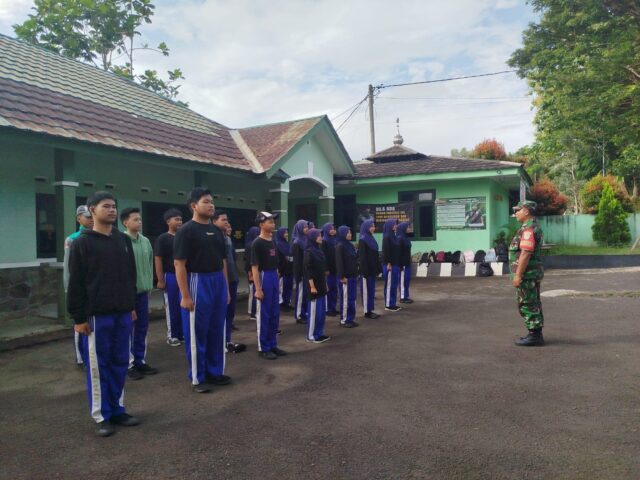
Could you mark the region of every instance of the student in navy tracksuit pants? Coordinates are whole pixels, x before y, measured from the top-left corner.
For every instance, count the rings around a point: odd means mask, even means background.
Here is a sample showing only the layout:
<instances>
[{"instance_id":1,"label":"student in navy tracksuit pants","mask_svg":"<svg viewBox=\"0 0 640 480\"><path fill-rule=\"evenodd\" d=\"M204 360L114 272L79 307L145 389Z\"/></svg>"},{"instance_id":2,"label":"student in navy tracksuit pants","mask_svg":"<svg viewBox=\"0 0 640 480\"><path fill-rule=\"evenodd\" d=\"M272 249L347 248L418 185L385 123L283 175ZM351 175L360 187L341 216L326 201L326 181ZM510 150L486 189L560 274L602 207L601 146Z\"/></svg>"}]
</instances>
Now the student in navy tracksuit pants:
<instances>
[{"instance_id":1,"label":"student in navy tracksuit pants","mask_svg":"<svg viewBox=\"0 0 640 480\"><path fill-rule=\"evenodd\" d=\"M410 304L414 302L410 297L411 268L412 262L411 254L412 244L407 232L411 222L403 222L398 225L397 233L400 245L400 264L401 268L399 289L400 293L400 303Z\"/></svg>"},{"instance_id":2,"label":"student in navy tracksuit pants","mask_svg":"<svg viewBox=\"0 0 640 480\"><path fill-rule=\"evenodd\" d=\"M326 259L321 247L323 240L319 229L312 228L308 232L307 244L305 248L303 260L303 269L304 281L308 284L309 288L307 312L308 316L307 341L315 343L323 343L331 338L324 334L324 328L326 317L326 296L327 292L326 275Z\"/></svg>"},{"instance_id":3,"label":"student in navy tracksuit pants","mask_svg":"<svg viewBox=\"0 0 640 480\"><path fill-rule=\"evenodd\" d=\"M309 222L305 220L299 220L294 227L292 251L293 263L293 274L295 287L294 308L294 316L298 324L307 324L307 309L306 311L308 291L308 284L304 283L303 272L303 261L304 253L307 243L307 235L309 228Z\"/></svg>"},{"instance_id":4,"label":"student in navy tracksuit pants","mask_svg":"<svg viewBox=\"0 0 640 480\"><path fill-rule=\"evenodd\" d=\"M385 310L394 312L402 309L397 306L397 297L400 274L400 255L401 251L400 242L396 234L398 223L397 219L390 219L385 222L383 229L383 250L382 248L383 257L382 262L383 266Z\"/></svg>"},{"instance_id":5,"label":"student in navy tracksuit pants","mask_svg":"<svg viewBox=\"0 0 640 480\"><path fill-rule=\"evenodd\" d=\"M327 272L327 300L326 311L327 316L336 316L338 313L337 308L338 286L338 279L336 273L336 261L335 257L336 241L336 229L334 223L326 223L322 229L322 236L323 238L322 247L325 257Z\"/></svg>"},{"instance_id":6,"label":"student in navy tracksuit pants","mask_svg":"<svg viewBox=\"0 0 640 480\"><path fill-rule=\"evenodd\" d=\"M72 243L69 258L69 281L67 293L67 303L68 311L75 324L75 331L82 335L84 362L86 366L88 397L92 419L97 423L96 435L107 436L114 433L114 425L133 426L139 423L136 418L126 413L123 401L124 386L129 364L130 340L136 300L136 269L132 243L129 237L113 227L117 218L116 202L109 192L95 192L86 203L93 217L94 225L92 230L86 230Z\"/></svg>"},{"instance_id":7,"label":"student in navy tracksuit pants","mask_svg":"<svg viewBox=\"0 0 640 480\"><path fill-rule=\"evenodd\" d=\"M190 194L189 200L193 218L179 229L174 240L174 261L177 279L181 294L181 301L185 349L189 366L188 376L192 383L193 392L206 393L211 391L210 385L225 385L231 383L231 378L224 375L226 346L226 311L229 300L224 232L210 222L215 210L210 190L197 186Z\"/></svg>"},{"instance_id":8,"label":"student in navy tracksuit pants","mask_svg":"<svg viewBox=\"0 0 640 480\"><path fill-rule=\"evenodd\" d=\"M375 319L380 316L374 312L374 305L376 278L380 272L380 265L378 244L373 235L375 231L375 225L373 220L366 220L361 224L360 237L358 243L358 267L360 279L361 295L365 318Z\"/></svg>"},{"instance_id":9,"label":"student in navy tracksuit pants","mask_svg":"<svg viewBox=\"0 0 640 480\"><path fill-rule=\"evenodd\" d=\"M244 261L244 268L248 278L249 289L248 300L248 314L250 319L255 320L256 318L256 306L257 306L255 294L255 287L251 267L251 246L259 234L259 227L253 226L247 231L245 238L245 249L243 257Z\"/></svg>"},{"instance_id":10,"label":"student in navy tracksuit pants","mask_svg":"<svg viewBox=\"0 0 640 480\"><path fill-rule=\"evenodd\" d=\"M173 253L173 245L175 234L182 225L182 213L176 209L170 209L165 212L163 217L168 227L168 231L160 235L156 240L155 245L154 260L157 282L157 288L164 291L164 301L167 329L167 344L171 346L177 346L181 345L184 339L182 329L182 323L180 307L180 297L178 285L176 280Z\"/></svg>"},{"instance_id":11,"label":"student in navy tracksuit pants","mask_svg":"<svg viewBox=\"0 0 640 480\"><path fill-rule=\"evenodd\" d=\"M336 270L339 281L340 325L346 328L352 328L360 325L355 321L356 313L357 283L357 256L355 248L351 242L352 238L352 234L351 229L347 226L340 226L337 231L336 262Z\"/></svg>"},{"instance_id":12,"label":"student in navy tracksuit pants","mask_svg":"<svg viewBox=\"0 0 640 480\"><path fill-rule=\"evenodd\" d=\"M279 325L280 308L279 299L279 288L277 248L273 240L273 233L276 229L275 220L278 216L267 212L259 212L255 222L260 226L260 236L254 240L251 250L251 263L253 276L256 288L257 308L257 318L256 323L257 331L259 356L270 361L287 354L277 346L277 336Z\"/></svg>"},{"instance_id":13,"label":"student in navy tracksuit pants","mask_svg":"<svg viewBox=\"0 0 640 480\"><path fill-rule=\"evenodd\" d=\"M277 248L278 260L278 271L280 282L280 311L290 311L292 308L291 303L293 288L293 260L291 251L291 247L288 241L288 227L282 227L277 229L275 237L275 243Z\"/></svg>"}]
</instances>

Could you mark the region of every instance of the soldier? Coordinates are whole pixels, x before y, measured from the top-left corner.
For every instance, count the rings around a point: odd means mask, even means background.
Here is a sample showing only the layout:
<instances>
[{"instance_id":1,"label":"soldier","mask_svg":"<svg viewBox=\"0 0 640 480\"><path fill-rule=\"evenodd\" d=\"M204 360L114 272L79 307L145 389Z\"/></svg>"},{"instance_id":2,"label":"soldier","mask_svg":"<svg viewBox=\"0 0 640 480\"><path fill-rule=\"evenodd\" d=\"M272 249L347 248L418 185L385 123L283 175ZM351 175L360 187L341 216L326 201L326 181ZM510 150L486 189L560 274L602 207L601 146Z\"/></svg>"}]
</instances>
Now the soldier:
<instances>
[{"instance_id":1,"label":"soldier","mask_svg":"<svg viewBox=\"0 0 640 480\"><path fill-rule=\"evenodd\" d=\"M519 311L530 334L514 342L519 346L544 346L542 331L544 320L540 297L540 288L544 273L541 255L541 249L543 242L543 232L537 224L535 216L536 203L532 201L519 202L514 208L516 218L522 225L514 237L509 248L509 259L511 270L513 286L517 289L518 305Z\"/></svg>"}]
</instances>

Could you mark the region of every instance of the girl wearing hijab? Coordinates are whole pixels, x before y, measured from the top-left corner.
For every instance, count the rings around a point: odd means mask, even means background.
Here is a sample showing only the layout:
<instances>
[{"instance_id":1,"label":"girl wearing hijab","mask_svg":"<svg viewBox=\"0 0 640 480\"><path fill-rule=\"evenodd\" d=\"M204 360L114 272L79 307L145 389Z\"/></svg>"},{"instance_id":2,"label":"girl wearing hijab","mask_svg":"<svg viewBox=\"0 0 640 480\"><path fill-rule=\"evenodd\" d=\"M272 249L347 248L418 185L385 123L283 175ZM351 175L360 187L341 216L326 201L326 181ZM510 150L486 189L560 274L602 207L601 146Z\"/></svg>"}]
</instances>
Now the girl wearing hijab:
<instances>
[{"instance_id":1,"label":"girl wearing hijab","mask_svg":"<svg viewBox=\"0 0 640 480\"><path fill-rule=\"evenodd\" d=\"M288 241L288 227L282 227L277 230L275 237L275 241L277 249L278 260L278 264L280 299L280 311L291 311L291 301L293 285L293 271L291 247Z\"/></svg>"},{"instance_id":2,"label":"girl wearing hijab","mask_svg":"<svg viewBox=\"0 0 640 480\"><path fill-rule=\"evenodd\" d=\"M251 250L253 242L259 235L259 228L256 226L252 226L248 231L245 237L245 249L243 257L244 259L244 267L248 280L249 284L248 307L249 319L256 320L256 307L257 305L255 295L255 288L252 275L251 266Z\"/></svg>"},{"instance_id":3,"label":"girl wearing hijab","mask_svg":"<svg viewBox=\"0 0 640 480\"><path fill-rule=\"evenodd\" d=\"M321 247L323 241L320 229L309 229L307 243L305 248L303 261L304 281L308 285L309 289L307 310L308 314L308 324L307 341L315 343L323 343L331 338L323 334L326 315L326 295L327 293L325 256Z\"/></svg>"},{"instance_id":4,"label":"girl wearing hijab","mask_svg":"<svg viewBox=\"0 0 640 480\"><path fill-rule=\"evenodd\" d=\"M399 224L397 232L400 244L401 251L400 256L400 265L401 269L400 276L400 303L410 304L414 302L410 297L409 290L411 278L411 255L412 243L408 236L407 232L410 222L403 222Z\"/></svg>"},{"instance_id":5,"label":"girl wearing hijab","mask_svg":"<svg viewBox=\"0 0 640 480\"><path fill-rule=\"evenodd\" d=\"M385 306L385 310L395 312L401 310L397 305L397 296L400 273L400 258L401 250L400 241L396 234L398 223L397 219L393 218L386 221L383 228L383 274L385 281L384 292Z\"/></svg>"},{"instance_id":6,"label":"girl wearing hijab","mask_svg":"<svg viewBox=\"0 0 640 480\"><path fill-rule=\"evenodd\" d=\"M352 238L352 233L349 227L344 225L339 227L337 231L336 262L336 274L341 286L339 290L340 304L340 323L342 327L349 328L357 327L359 324L355 321L356 311L357 285L357 256L355 248L351 242Z\"/></svg>"},{"instance_id":7,"label":"girl wearing hijab","mask_svg":"<svg viewBox=\"0 0 640 480\"><path fill-rule=\"evenodd\" d=\"M374 303L376 278L380 272L380 266L378 244L373 235L375 231L375 225L373 220L369 219L364 221L361 226L358 247L358 265L360 277L361 291L364 313L365 318L375 319L380 316L374 312Z\"/></svg>"},{"instance_id":8,"label":"girl wearing hijab","mask_svg":"<svg viewBox=\"0 0 640 480\"><path fill-rule=\"evenodd\" d=\"M322 235L323 239L322 246L323 252L325 256L327 275L326 281L327 283L327 295L326 316L336 316L338 313L337 309L338 283L336 272L336 229L334 223L326 223L322 229Z\"/></svg>"},{"instance_id":9,"label":"girl wearing hijab","mask_svg":"<svg viewBox=\"0 0 640 480\"><path fill-rule=\"evenodd\" d=\"M292 251L291 252L293 259L293 277L295 285L294 314L297 323L302 324L307 324L307 314L306 301L308 294L308 284L303 281L303 263L304 253L307 243L308 221L304 220L298 220L294 227Z\"/></svg>"}]
</instances>

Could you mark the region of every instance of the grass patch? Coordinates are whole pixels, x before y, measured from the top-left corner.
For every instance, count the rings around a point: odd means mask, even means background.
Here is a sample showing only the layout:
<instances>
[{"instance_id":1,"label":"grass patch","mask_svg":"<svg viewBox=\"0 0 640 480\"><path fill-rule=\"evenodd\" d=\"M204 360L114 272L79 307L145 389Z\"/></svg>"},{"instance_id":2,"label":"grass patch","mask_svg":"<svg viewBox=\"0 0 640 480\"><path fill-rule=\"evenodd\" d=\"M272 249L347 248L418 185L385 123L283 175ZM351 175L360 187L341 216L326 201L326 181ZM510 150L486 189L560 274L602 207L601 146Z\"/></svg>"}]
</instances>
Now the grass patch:
<instances>
[{"instance_id":1,"label":"grass patch","mask_svg":"<svg viewBox=\"0 0 640 480\"><path fill-rule=\"evenodd\" d=\"M590 247L586 247L562 245L555 245L544 253L551 256L560 255L640 255L640 246L636 247L636 249L632 251L631 246L621 247L602 247L598 246Z\"/></svg>"}]
</instances>

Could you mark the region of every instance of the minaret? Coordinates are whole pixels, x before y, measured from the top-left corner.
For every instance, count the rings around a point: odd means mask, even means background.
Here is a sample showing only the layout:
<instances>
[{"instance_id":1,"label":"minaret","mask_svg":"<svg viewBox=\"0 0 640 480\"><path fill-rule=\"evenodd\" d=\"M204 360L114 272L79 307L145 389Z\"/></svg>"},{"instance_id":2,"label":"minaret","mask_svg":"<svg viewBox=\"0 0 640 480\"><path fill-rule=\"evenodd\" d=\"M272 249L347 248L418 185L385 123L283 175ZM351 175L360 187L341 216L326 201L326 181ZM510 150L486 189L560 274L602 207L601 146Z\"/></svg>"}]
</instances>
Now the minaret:
<instances>
[{"instance_id":1,"label":"minaret","mask_svg":"<svg viewBox=\"0 0 640 480\"><path fill-rule=\"evenodd\" d=\"M399 126L399 118L396 119L397 127L397 133L393 140L393 144L399 146L403 144L403 138L400 133Z\"/></svg>"}]
</instances>

